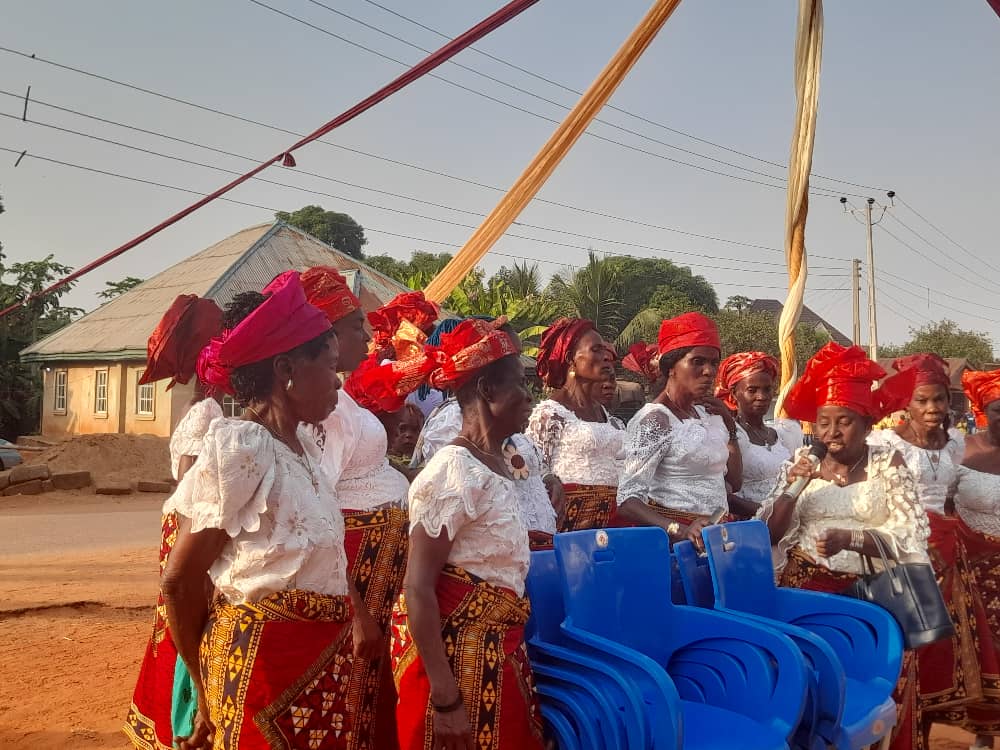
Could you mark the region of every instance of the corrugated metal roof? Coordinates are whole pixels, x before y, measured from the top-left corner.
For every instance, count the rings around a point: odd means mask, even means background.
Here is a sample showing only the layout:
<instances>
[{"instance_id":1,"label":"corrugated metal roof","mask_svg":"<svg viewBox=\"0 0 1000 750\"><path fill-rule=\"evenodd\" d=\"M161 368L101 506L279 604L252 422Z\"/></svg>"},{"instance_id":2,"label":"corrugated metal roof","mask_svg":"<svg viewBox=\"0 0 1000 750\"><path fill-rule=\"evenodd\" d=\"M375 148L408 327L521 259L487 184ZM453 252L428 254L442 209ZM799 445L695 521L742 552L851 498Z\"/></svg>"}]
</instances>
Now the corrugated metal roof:
<instances>
[{"instance_id":1,"label":"corrugated metal roof","mask_svg":"<svg viewBox=\"0 0 1000 750\"><path fill-rule=\"evenodd\" d=\"M316 265L328 265L341 269L359 292L359 297L366 312L376 308L408 289L401 284L284 222L274 222L245 229L180 262L21 352L25 361L144 358L147 340L163 313L179 294L195 294L212 298L224 307L238 292L261 289L279 273L289 269L303 270Z\"/></svg>"},{"instance_id":2,"label":"corrugated metal roof","mask_svg":"<svg viewBox=\"0 0 1000 750\"><path fill-rule=\"evenodd\" d=\"M800 323L804 323L814 327L822 326L833 341L844 346L851 346L851 340L835 327L813 311L807 306L803 305L800 317ZM761 312L771 314L775 317L780 317L783 307L783 303L777 300L767 299L757 299L752 301L748 309L752 312Z\"/></svg>"}]
</instances>

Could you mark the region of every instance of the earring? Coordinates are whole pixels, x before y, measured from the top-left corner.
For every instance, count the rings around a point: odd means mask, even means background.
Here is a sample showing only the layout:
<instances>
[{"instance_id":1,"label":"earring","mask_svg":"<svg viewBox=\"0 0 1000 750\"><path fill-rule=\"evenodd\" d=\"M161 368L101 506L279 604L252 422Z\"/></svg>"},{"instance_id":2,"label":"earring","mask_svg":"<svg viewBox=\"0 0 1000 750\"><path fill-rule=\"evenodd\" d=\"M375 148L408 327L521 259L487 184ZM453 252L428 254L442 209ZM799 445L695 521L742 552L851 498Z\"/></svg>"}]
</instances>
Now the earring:
<instances>
[{"instance_id":1,"label":"earring","mask_svg":"<svg viewBox=\"0 0 1000 750\"><path fill-rule=\"evenodd\" d=\"M574 368L570 368L569 373L568 373L570 377L574 377L576 376L576 372Z\"/></svg>"},{"instance_id":2,"label":"earring","mask_svg":"<svg viewBox=\"0 0 1000 750\"><path fill-rule=\"evenodd\" d=\"M294 383L293 385L293 381L290 377L286 385L286 391L288 391L292 390Z\"/></svg>"}]
</instances>

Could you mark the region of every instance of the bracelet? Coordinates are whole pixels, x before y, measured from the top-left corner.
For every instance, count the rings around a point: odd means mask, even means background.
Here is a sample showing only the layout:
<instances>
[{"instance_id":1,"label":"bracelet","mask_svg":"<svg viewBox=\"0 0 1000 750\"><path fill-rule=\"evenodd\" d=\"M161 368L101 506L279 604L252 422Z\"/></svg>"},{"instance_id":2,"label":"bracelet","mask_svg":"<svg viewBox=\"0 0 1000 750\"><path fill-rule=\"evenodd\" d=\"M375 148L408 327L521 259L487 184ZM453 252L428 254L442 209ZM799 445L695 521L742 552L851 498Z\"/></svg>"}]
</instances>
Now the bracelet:
<instances>
[{"instance_id":1,"label":"bracelet","mask_svg":"<svg viewBox=\"0 0 1000 750\"><path fill-rule=\"evenodd\" d=\"M853 529L851 533L850 550L860 552L863 550L865 541L865 532L861 529Z\"/></svg>"},{"instance_id":2,"label":"bracelet","mask_svg":"<svg viewBox=\"0 0 1000 750\"><path fill-rule=\"evenodd\" d=\"M432 707L435 712L442 714L451 713L456 711L462 707L464 703L463 697L460 690L458 696L452 703L442 706L432 703Z\"/></svg>"}]
</instances>

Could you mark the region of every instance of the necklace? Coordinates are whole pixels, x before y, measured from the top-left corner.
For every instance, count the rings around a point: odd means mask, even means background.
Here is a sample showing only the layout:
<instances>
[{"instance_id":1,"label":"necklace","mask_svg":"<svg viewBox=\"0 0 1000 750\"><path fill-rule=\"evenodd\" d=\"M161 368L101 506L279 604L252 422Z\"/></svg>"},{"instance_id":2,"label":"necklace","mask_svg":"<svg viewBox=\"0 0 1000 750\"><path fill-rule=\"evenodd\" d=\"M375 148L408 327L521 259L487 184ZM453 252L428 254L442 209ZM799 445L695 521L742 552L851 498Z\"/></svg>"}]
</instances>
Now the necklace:
<instances>
[{"instance_id":1,"label":"necklace","mask_svg":"<svg viewBox=\"0 0 1000 750\"><path fill-rule=\"evenodd\" d=\"M862 455L846 472L842 474L831 469L830 470L834 475L836 484L841 487L847 486L850 477L868 457L867 447Z\"/></svg>"},{"instance_id":2,"label":"necklace","mask_svg":"<svg viewBox=\"0 0 1000 750\"><path fill-rule=\"evenodd\" d=\"M691 407L685 410L680 407L680 405L667 394L665 394L665 399L668 403L668 405L673 407L673 411L679 415L681 419L700 419L700 415L694 407Z\"/></svg>"},{"instance_id":3,"label":"necklace","mask_svg":"<svg viewBox=\"0 0 1000 750\"><path fill-rule=\"evenodd\" d=\"M777 441L776 432L773 440L771 437L772 432L766 425L761 428L752 425L743 418L742 415L738 415L736 419L746 432L751 443L766 447L768 451L772 450Z\"/></svg>"},{"instance_id":4,"label":"necklace","mask_svg":"<svg viewBox=\"0 0 1000 750\"><path fill-rule=\"evenodd\" d=\"M501 464L506 467L508 463L507 458L487 451L468 438L462 435L460 435L455 438L456 441L461 441L474 452L488 459L499 460ZM488 462L484 462L492 469L494 468Z\"/></svg>"},{"instance_id":5,"label":"necklace","mask_svg":"<svg viewBox=\"0 0 1000 750\"><path fill-rule=\"evenodd\" d=\"M319 481L308 457L305 453L301 454L296 453L287 443L280 434L276 433L270 426L266 424L259 413L252 407L247 406L244 410L249 412L255 417L254 421L264 428L275 440L286 445L299 464L304 467L309 477L314 492L319 493Z\"/></svg>"},{"instance_id":6,"label":"necklace","mask_svg":"<svg viewBox=\"0 0 1000 750\"><path fill-rule=\"evenodd\" d=\"M922 454L926 456L934 481L938 481L940 463L941 461L941 449L930 449L931 440L927 439L921 440L912 422L909 422L907 426L913 439L912 444L919 448Z\"/></svg>"}]
</instances>

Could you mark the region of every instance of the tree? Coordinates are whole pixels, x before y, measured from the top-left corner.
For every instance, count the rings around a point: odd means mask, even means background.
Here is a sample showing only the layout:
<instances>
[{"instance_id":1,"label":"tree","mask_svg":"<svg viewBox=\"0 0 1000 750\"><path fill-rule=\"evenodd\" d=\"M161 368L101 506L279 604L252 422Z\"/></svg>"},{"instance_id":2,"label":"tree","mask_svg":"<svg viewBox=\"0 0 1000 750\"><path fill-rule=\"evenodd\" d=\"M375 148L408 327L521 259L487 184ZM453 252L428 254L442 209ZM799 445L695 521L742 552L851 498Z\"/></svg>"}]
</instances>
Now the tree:
<instances>
[{"instance_id":1,"label":"tree","mask_svg":"<svg viewBox=\"0 0 1000 750\"><path fill-rule=\"evenodd\" d=\"M511 268L501 267L491 279L491 284L495 280L504 282L516 297L523 298L537 297L541 295L541 275L538 264L533 264L529 266L527 262L519 265L516 261Z\"/></svg>"},{"instance_id":2,"label":"tree","mask_svg":"<svg viewBox=\"0 0 1000 750\"><path fill-rule=\"evenodd\" d=\"M644 308L654 306L652 300L657 295L675 300L686 299L690 304L692 309L713 313L718 310L718 299L713 288L703 277L694 275L690 268L679 266L666 259L611 257L607 262L617 270L622 287L622 302L621 315L623 320L629 321Z\"/></svg>"},{"instance_id":3,"label":"tree","mask_svg":"<svg viewBox=\"0 0 1000 750\"><path fill-rule=\"evenodd\" d=\"M946 319L941 321L929 323L919 328L910 328L911 340L898 347L888 346L881 349L880 353L887 357L919 353L934 353L946 358L966 358L980 367L994 360L992 341L988 333L961 329L956 322Z\"/></svg>"},{"instance_id":4,"label":"tree","mask_svg":"<svg viewBox=\"0 0 1000 750\"><path fill-rule=\"evenodd\" d=\"M610 259L599 259L592 250L587 265L568 276L557 274L553 277L546 291L546 295L555 302L560 312L564 315L592 320L604 337L614 339L619 332L622 321L626 320L623 315L623 285L619 267Z\"/></svg>"},{"instance_id":5,"label":"tree","mask_svg":"<svg viewBox=\"0 0 1000 750\"><path fill-rule=\"evenodd\" d=\"M778 339L778 320L769 314L758 312L741 313L730 309L723 309L713 316L720 333L723 357L739 352L754 351L762 351L780 359L780 349ZM800 375L807 360L821 348L829 339L825 334L806 324L800 324L796 330L796 357Z\"/></svg>"},{"instance_id":6,"label":"tree","mask_svg":"<svg viewBox=\"0 0 1000 750\"><path fill-rule=\"evenodd\" d=\"M753 301L750 298L743 295L735 295L728 298L725 304L725 309L734 310L738 313L742 314L744 311L748 310Z\"/></svg>"},{"instance_id":7,"label":"tree","mask_svg":"<svg viewBox=\"0 0 1000 750\"><path fill-rule=\"evenodd\" d=\"M453 256L448 252L433 253L422 251L414 251L408 261L400 260L386 254L366 257L365 263L376 270L414 289L422 288L447 265ZM415 279L419 279L416 286L408 283Z\"/></svg>"},{"instance_id":8,"label":"tree","mask_svg":"<svg viewBox=\"0 0 1000 750\"><path fill-rule=\"evenodd\" d=\"M363 248L367 243L363 227L347 214L324 210L321 206L309 205L292 212L277 212L275 215L277 219L294 226L354 258L360 260L364 259Z\"/></svg>"},{"instance_id":9,"label":"tree","mask_svg":"<svg viewBox=\"0 0 1000 750\"><path fill-rule=\"evenodd\" d=\"M144 279L128 276L121 280L113 282L109 281L105 282L105 289L97 294L99 297L109 301L129 291L145 281Z\"/></svg>"}]
</instances>

